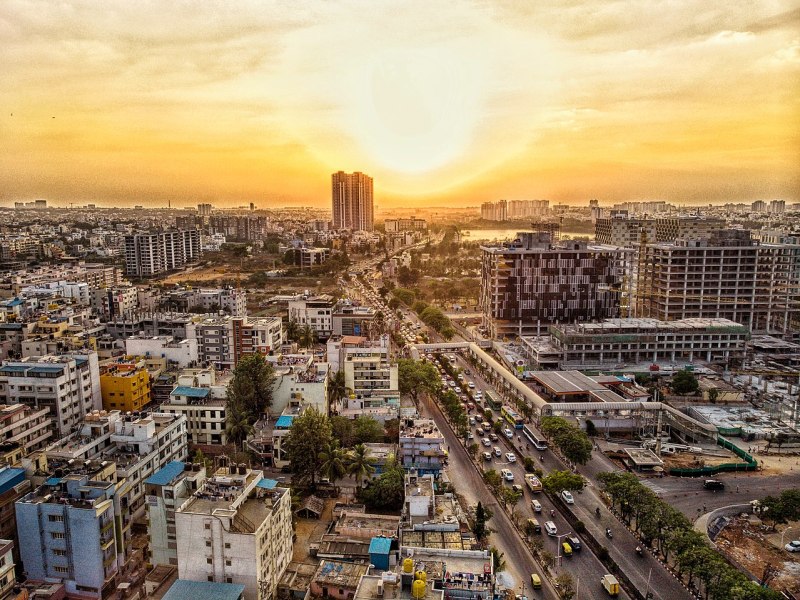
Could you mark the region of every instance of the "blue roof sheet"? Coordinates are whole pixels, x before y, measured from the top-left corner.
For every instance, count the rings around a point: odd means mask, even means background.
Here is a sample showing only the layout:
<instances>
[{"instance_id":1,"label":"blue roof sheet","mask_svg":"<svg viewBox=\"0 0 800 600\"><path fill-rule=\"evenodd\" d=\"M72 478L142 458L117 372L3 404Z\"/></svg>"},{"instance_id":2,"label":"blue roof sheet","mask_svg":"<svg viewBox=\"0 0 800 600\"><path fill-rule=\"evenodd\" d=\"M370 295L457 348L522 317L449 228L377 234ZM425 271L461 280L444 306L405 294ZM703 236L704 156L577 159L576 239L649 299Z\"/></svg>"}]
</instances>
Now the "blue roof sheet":
<instances>
[{"instance_id":1,"label":"blue roof sheet","mask_svg":"<svg viewBox=\"0 0 800 600\"><path fill-rule=\"evenodd\" d=\"M281 415L277 420L275 426L276 428L280 428L287 429L291 427L293 422L294 416L292 415Z\"/></svg>"},{"instance_id":2,"label":"blue roof sheet","mask_svg":"<svg viewBox=\"0 0 800 600\"><path fill-rule=\"evenodd\" d=\"M392 539L385 537L373 537L370 542L369 551L370 554L375 554L386 555L390 553Z\"/></svg>"},{"instance_id":3,"label":"blue roof sheet","mask_svg":"<svg viewBox=\"0 0 800 600\"><path fill-rule=\"evenodd\" d=\"M55 486L60 484L62 481L62 479L58 477L51 477L45 481L45 485L51 486Z\"/></svg>"},{"instance_id":4,"label":"blue roof sheet","mask_svg":"<svg viewBox=\"0 0 800 600\"><path fill-rule=\"evenodd\" d=\"M186 386L178 386L169 394L172 396L183 396L199 398L204 398L208 396L210 392L210 388L201 388Z\"/></svg>"},{"instance_id":5,"label":"blue roof sheet","mask_svg":"<svg viewBox=\"0 0 800 600\"><path fill-rule=\"evenodd\" d=\"M277 486L278 482L272 479L262 479L257 483L257 487L265 489L273 489Z\"/></svg>"},{"instance_id":6,"label":"blue roof sheet","mask_svg":"<svg viewBox=\"0 0 800 600\"><path fill-rule=\"evenodd\" d=\"M179 579L172 585L161 600L239 600L243 595L245 585L235 584L194 581Z\"/></svg>"},{"instance_id":7,"label":"blue roof sheet","mask_svg":"<svg viewBox=\"0 0 800 600\"><path fill-rule=\"evenodd\" d=\"M0 470L0 495L22 482L25 478L25 470L21 468L8 468Z\"/></svg>"},{"instance_id":8,"label":"blue roof sheet","mask_svg":"<svg viewBox=\"0 0 800 600\"><path fill-rule=\"evenodd\" d=\"M184 470L184 463L179 461L172 461L150 476L145 482L146 484L161 485L167 485L180 475Z\"/></svg>"}]
</instances>

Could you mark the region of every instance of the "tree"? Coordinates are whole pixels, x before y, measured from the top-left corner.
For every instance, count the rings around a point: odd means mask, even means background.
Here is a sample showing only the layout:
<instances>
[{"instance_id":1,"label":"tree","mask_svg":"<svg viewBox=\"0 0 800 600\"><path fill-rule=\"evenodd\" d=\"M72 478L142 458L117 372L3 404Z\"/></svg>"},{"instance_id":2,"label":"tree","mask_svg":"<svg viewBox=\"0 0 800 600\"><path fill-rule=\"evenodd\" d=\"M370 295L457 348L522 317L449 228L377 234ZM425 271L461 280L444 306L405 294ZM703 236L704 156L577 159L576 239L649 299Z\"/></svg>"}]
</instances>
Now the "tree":
<instances>
[{"instance_id":1,"label":"tree","mask_svg":"<svg viewBox=\"0 0 800 600\"><path fill-rule=\"evenodd\" d=\"M564 572L557 576L555 580L557 584L558 595L561 600L571 600L575 595L574 581L571 575L566 572Z\"/></svg>"},{"instance_id":2,"label":"tree","mask_svg":"<svg viewBox=\"0 0 800 600\"><path fill-rule=\"evenodd\" d=\"M406 266L401 266L398 270L397 278L399 283L404 286L414 285L419 280L420 274L418 270L410 268Z\"/></svg>"},{"instance_id":3,"label":"tree","mask_svg":"<svg viewBox=\"0 0 800 600\"><path fill-rule=\"evenodd\" d=\"M334 373L329 379L328 384L329 403L334 406L336 405L347 396L348 390L345 384L345 379L344 370L340 369Z\"/></svg>"},{"instance_id":4,"label":"tree","mask_svg":"<svg viewBox=\"0 0 800 600\"><path fill-rule=\"evenodd\" d=\"M477 541L481 542L488 536L488 530L486 526L487 521L493 517L492 512L488 509L484 508L481 502L478 502L475 513L475 519L473 527L473 533Z\"/></svg>"},{"instance_id":5,"label":"tree","mask_svg":"<svg viewBox=\"0 0 800 600\"><path fill-rule=\"evenodd\" d=\"M301 345L306 348L310 348L316 343L317 339L317 335L315 331L309 324L305 324L300 330L298 340Z\"/></svg>"},{"instance_id":6,"label":"tree","mask_svg":"<svg viewBox=\"0 0 800 600\"><path fill-rule=\"evenodd\" d=\"M587 419L585 423L586 427L585 429L586 433L589 437L594 437L598 435L597 429L595 425L592 420Z\"/></svg>"},{"instance_id":7,"label":"tree","mask_svg":"<svg viewBox=\"0 0 800 600\"><path fill-rule=\"evenodd\" d=\"M396 443L399 439L399 418L394 418L386 421L384 425L385 431L385 441L392 443Z\"/></svg>"},{"instance_id":8,"label":"tree","mask_svg":"<svg viewBox=\"0 0 800 600\"><path fill-rule=\"evenodd\" d=\"M494 568L494 573L504 570L505 566L504 554L495 547L494 546L489 550L492 556Z\"/></svg>"},{"instance_id":9,"label":"tree","mask_svg":"<svg viewBox=\"0 0 800 600\"><path fill-rule=\"evenodd\" d=\"M560 494L563 490L576 491L583 489L585 483L582 476L566 471L552 470L547 475L542 478L542 486L547 493L555 495Z\"/></svg>"},{"instance_id":10,"label":"tree","mask_svg":"<svg viewBox=\"0 0 800 600\"><path fill-rule=\"evenodd\" d=\"M370 508L392 510L398 510L402 507L404 499L404 485L405 471L393 456L386 464L383 473L374 481L361 491L361 498Z\"/></svg>"},{"instance_id":11,"label":"tree","mask_svg":"<svg viewBox=\"0 0 800 600\"><path fill-rule=\"evenodd\" d=\"M718 388L714 387L713 388L709 388L707 392L708 396L708 400L711 404L715 404L718 399L719 395L719 391Z\"/></svg>"},{"instance_id":12,"label":"tree","mask_svg":"<svg viewBox=\"0 0 800 600\"><path fill-rule=\"evenodd\" d=\"M227 407L225 428L228 441L232 443L239 449L243 449L243 444L247 437L252 433L253 429L249 412L239 403L232 403L229 401Z\"/></svg>"},{"instance_id":13,"label":"tree","mask_svg":"<svg viewBox=\"0 0 800 600\"><path fill-rule=\"evenodd\" d=\"M410 395L416 404L420 393L425 392L433 394L438 392L441 388L441 380L438 372L434 365L428 362L416 361L412 359L400 359L398 365L399 386L401 394Z\"/></svg>"},{"instance_id":14,"label":"tree","mask_svg":"<svg viewBox=\"0 0 800 600\"><path fill-rule=\"evenodd\" d=\"M593 446L591 441L585 432L562 417L546 416L541 419L541 429L544 435L552 439L554 443L561 451L568 460L577 464L584 464L590 460Z\"/></svg>"},{"instance_id":15,"label":"tree","mask_svg":"<svg viewBox=\"0 0 800 600\"><path fill-rule=\"evenodd\" d=\"M671 386L674 393L678 395L686 395L695 394L699 388L699 384L696 377L692 372L683 370L685 371L680 371L673 376Z\"/></svg>"},{"instance_id":16,"label":"tree","mask_svg":"<svg viewBox=\"0 0 800 600\"><path fill-rule=\"evenodd\" d=\"M332 431L332 437L338 441L343 448L348 448L354 445L354 421L351 419L337 415L329 417Z\"/></svg>"},{"instance_id":17,"label":"tree","mask_svg":"<svg viewBox=\"0 0 800 600\"><path fill-rule=\"evenodd\" d=\"M415 299L415 295L413 291L406 288L394 288L391 293L393 297L397 299L400 302L408 306L412 305Z\"/></svg>"},{"instance_id":18,"label":"tree","mask_svg":"<svg viewBox=\"0 0 800 600\"><path fill-rule=\"evenodd\" d=\"M330 443L332 436L332 431L329 419L315 408L315 406L307 409L293 421L289 434L285 437L284 444L286 448L287 457L295 474L302 480L309 481L312 486L316 484L316 479L321 467L320 452Z\"/></svg>"},{"instance_id":19,"label":"tree","mask_svg":"<svg viewBox=\"0 0 800 600\"><path fill-rule=\"evenodd\" d=\"M291 342L297 341L297 337L300 333L300 325L293 319L289 319L289 321L286 325L286 338Z\"/></svg>"},{"instance_id":20,"label":"tree","mask_svg":"<svg viewBox=\"0 0 800 600\"><path fill-rule=\"evenodd\" d=\"M372 417L365 415L360 415L355 419L353 429L353 442L357 444L368 443L377 443L382 441L384 436L384 430L380 423Z\"/></svg>"},{"instance_id":21,"label":"tree","mask_svg":"<svg viewBox=\"0 0 800 600\"><path fill-rule=\"evenodd\" d=\"M516 507L522 497L522 492L508 487L503 487L502 492L503 500L506 505L511 507L511 513L513 517Z\"/></svg>"},{"instance_id":22,"label":"tree","mask_svg":"<svg viewBox=\"0 0 800 600\"><path fill-rule=\"evenodd\" d=\"M234 405L238 405L241 409L249 415L249 420L251 424L257 420L261 414L267 411L272 404L272 392L275 379L274 370L271 364L266 361L263 355L257 353L243 356L234 369L233 376L226 390L228 410Z\"/></svg>"},{"instance_id":23,"label":"tree","mask_svg":"<svg viewBox=\"0 0 800 600\"><path fill-rule=\"evenodd\" d=\"M347 472L355 476L357 480L359 490L361 489L363 480L367 477L374 473L375 469L373 465L374 459L369 456L369 449L363 444L357 444L349 454L347 458Z\"/></svg>"},{"instance_id":24,"label":"tree","mask_svg":"<svg viewBox=\"0 0 800 600\"><path fill-rule=\"evenodd\" d=\"M345 475L347 471L345 462L346 458L344 452L337 441L331 439L322 449L319 454L320 466L320 475L328 479L330 483L334 484Z\"/></svg>"},{"instance_id":25,"label":"tree","mask_svg":"<svg viewBox=\"0 0 800 600\"><path fill-rule=\"evenodd\" d=\"M500 475L495 469L490 469L485 471L483 475L484 480L488 487L496 494L502 487L502 479Z\"/></svg>"}]
</instances>

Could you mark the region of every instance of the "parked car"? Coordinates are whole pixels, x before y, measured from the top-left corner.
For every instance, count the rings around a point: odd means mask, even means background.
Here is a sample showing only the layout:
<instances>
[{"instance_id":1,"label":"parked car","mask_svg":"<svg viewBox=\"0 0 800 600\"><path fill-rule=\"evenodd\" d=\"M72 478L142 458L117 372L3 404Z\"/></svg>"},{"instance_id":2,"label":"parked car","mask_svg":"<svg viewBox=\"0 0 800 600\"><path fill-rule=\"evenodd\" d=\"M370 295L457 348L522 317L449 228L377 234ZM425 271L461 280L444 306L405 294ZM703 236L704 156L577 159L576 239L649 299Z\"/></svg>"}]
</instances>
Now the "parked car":
<instances>
[{"instance_id":1,"label":"parked car","mask_svg":"<svg viewBox=\"0 0 800 600\"><path fill-rule=\"evenodd\" d=\"M491 432L489 435L490 440L494 442L497 442L499 438L498 437L495 433Z\"/></svg>"},{"instance_id":2,"label":"parked car","mask_svg":"<svg viewBox=\"0 0 800 600\"><path fill-rule=\"evenodd\" d=\"M481 442L484 446L489 447L491 446L491 443L489 439L487 438L483 438L481 441Z\"/></svg>"},{"instance_id":3,"label":"parked car","mask_svg":"<svg viewBox=\"0 0 800 600\"><path fill-rule=\"evenodd\" d=\"M487 461L491 461L492 459L492 453L487 451L482 453L483 459Z\"/></svg>"},{"instance_id":4,"label":"parked car","mask_svg":"<svg viewBox=\"0 0 800 600\"><path fill-rule=\"evenodd\" d=\"M709 490L715 491L720 490L724 490L724 483L718 480L710 479L705 480L703 485L704 489Z\"/></svg>"},{"instance_id":5,"label":"parked car","mask_svg":"<svg viewBox=\"0 0 800 600\"><path fill-rule=\"evenodd\" d=\"M800 552L800 540L793 540L785 545L785 550L789 551L790 552Z\"/></svg>"},{"instance_id":6,"label":"parked car","mask_svg":"<svg viewBox=\"0 0 800 600\"><path fill-rule=\"evenodd\" d=\"M574 500L573 496L570 491L565 490L561 492L561 496L563 500L566 504L574 504Z\"/></svg>"}]
</instances>

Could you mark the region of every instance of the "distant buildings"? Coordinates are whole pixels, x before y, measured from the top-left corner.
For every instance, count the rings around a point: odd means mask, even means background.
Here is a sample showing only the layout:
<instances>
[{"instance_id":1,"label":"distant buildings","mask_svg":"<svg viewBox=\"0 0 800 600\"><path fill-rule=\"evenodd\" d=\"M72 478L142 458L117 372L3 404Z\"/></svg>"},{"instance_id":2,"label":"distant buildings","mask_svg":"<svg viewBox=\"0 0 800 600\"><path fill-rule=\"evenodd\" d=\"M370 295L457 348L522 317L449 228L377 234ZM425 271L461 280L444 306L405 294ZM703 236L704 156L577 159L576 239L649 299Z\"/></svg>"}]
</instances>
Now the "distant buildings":
<instances>
[{"instance_id":1,"label":"distant buildings","mask_svg":"<svg viewBox=\"0 0 800 600\"><path fill-rule=\"evenodd\" d=\"M385 231L387 233L397 233L407 231L423 231L427 229L427 223L425 219L411 218L400 218L396 219L386 219L384 223Z\"/></svg>"},{"instance_id":2,"label":"distant buildings","mask_svg":"<svg viewBox=\"0 0 800 600\"><path fill-rule=\"evenodd\" d=\"M595 241L599 244L628 247L637 247L643 241L647 243L661 242L709 236L714 232L724 228L726 223L722 219L689 217L659 218L643 218L629 217L626 211L618 211L610 218L598 218L595 223Z\"/></svg>"},{"instance_id":3,"label":"distant buildings","mask_svg":"<svg viewBox=\"0 0 800 600\"><path fill-rule=\"evenodd\" d=\"M547 215L549 211L549 200L500 200L495 202L486 202L481 205L481 217L483 220L496 221L503 221L527 218L541 217Z\"/></svg>"},{"instance_id":4,"label":"distant buildings","mask_svg":"<svg viewBox=\"0 0 800 600\"><path fill-rule=\"evenodd\" d=\"M343 229L372 231L374 223L373 196L373 182L372 178L360 172L346 173L340 171L332 174L332 202L333 224L335 229Z\"/></svg>"},{"instance_id":5,"label":"distant buildings","mask_svg":"<svg viewBox=\"0 0 800 600\"><path fill-rule=\"evenodd\" d=\"M484 323L494 338L509 335L526 335L540 332L552 323L590 321L618 316L626 266L630 252L623 249L601 245L592 245L579 241L569 241L553 244L549 232L520 233L514 242L497 247L483 247L480 301L484 316Z\"/></svg>"},{"instance_id":6,"label":"distant buildings","mask_svg":"<svg viewBox=\"0 0 800 600\"><path fill-rule=\"evenodd\" d=\"M201 257L200 236L200 231L193 230L173 230L164 232L132 234L125 237L125 247L126 275L134 277L150 277L182 268L187 264L197 260Z\"/></svg>"}]
</instances>

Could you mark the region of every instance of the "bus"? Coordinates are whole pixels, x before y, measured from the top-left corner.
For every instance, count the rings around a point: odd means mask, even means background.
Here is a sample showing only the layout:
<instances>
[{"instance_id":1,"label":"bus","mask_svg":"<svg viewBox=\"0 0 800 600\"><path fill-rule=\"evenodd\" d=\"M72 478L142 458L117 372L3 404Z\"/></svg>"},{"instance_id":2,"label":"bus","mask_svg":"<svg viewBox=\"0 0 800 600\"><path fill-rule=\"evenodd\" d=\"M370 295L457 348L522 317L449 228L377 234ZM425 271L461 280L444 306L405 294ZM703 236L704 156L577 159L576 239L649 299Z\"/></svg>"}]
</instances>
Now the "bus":
<instances>
[{"instance_id":1,"label":"bus","mask_svg":"<svg viewBox=\"0 0 800 600\"><path fill-rule=\"evenodd\" d=\"M501 407L501 403L496 397L494 392L490 392L489 390L485 390L483 394L484 401L486 406L493 410L499 410Z\"/></svg>"},{"instance_id":2,"label":"bus","mask_svg":"<svg viewBox=\"0 0 800 600\"><path fill-rule=\"evenodd\" d=\"M525 436L537 450L543 451L547 450L548 446L546 440L543 439L536 435L528 425L523 425L523 433Z\"/></svg>"},{"instance_id":3,"label":"bus","mask_svg":"<svg viewBox=\"0 0 800 600\"><path fill-rule=\"evenodd\" d=\"M523 420L521 416L516 412L516 410L507 405L503 405L501 409L501 416L510 424L516 429L523 429Z\"/></svg>"}]
</instances>

